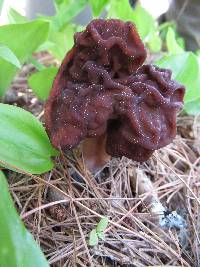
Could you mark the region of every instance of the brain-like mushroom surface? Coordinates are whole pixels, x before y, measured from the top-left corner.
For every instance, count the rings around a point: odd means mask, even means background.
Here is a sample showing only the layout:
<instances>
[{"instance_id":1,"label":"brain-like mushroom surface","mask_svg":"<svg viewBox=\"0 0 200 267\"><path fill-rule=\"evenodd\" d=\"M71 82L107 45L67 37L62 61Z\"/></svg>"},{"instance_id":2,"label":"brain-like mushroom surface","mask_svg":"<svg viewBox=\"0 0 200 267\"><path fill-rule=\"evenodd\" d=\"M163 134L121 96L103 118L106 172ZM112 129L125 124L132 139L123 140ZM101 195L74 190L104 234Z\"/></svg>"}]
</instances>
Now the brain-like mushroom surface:
<instances>
[{"instance_id":1,"label":"brain-like mushroom surface","mask_svg":"<svg viewBox=\"0 0 200 267\"><path fill-rule=\"evenodd\" d=\"M45 124L52 143L55 147L63 149L71 149L76 146L85 138L96 138L106 134L106 150L109 155L117 157L125 156L131 159L142 162L148 159L154 151L170 143L176 135L176 114L183 106L184 87L171 79L171 70L161 69L153 65L142 65L146 58L146 51L134 25L130 22L124 22L114 19L107 20L99 19L92 21L83 32L76 33L74 37L74 46L66 56L55 79L45 110Z\"/></svg>"}]
</instances>

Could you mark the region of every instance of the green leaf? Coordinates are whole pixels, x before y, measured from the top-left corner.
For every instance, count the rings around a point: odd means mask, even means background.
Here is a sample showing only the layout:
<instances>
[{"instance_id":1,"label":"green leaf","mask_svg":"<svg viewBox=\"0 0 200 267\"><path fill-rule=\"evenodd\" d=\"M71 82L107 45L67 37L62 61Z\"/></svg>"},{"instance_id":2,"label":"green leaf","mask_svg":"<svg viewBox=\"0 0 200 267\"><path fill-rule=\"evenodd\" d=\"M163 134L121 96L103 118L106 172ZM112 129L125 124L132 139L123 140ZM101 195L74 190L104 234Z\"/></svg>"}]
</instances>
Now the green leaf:
<instances>
[{"instance_id":1,"label":"green leaf","mask_svg":"<svg viewBox=\"0 0 200 267\"><path fill-rule=\"evenodd\" d=\"M0 170L0 267L37 267L35 266L43 267L47 267L49 266L42 252L30 233L27 231L19 217L14 207L14 205L8 190L8 186L5 177Z\"/></svg>"},{"instance_id":2,"label":"green leaf","mask_svg":"<svg viewBox=\"0 0 200 267\"><path fill-rule=\"evenodd\" d=\"M89 244L90 246L94 246L98 245L98 236L96 230L97 229L94 229L90 232L89 237Z\"/></svg>"},{"instance_id":3,"label":"green leaf","mask_svg":"<svg viewBox=\"0 0 200 267\"><path fill-rule=\"evenodd\" d=\"M185 103L191 102L192 101L200 97L200 92L199 88L200 82L200 65L197 57L194 53L190 52L184 52L184 53L176 55L169 55L165 56L161 59L155 62L155 64L162 68L167 68L172 70L172 75L173 79L174 79L185 85L186 89L185 100L184 98Z\"/></svg>"},{"instance_id":4,"label":"green leaf","mask_svg":"<svg viewBox=\"0 0 200 267\"><path fill-rule=\"evenodd\" d=\"M105 234L102 232L97 232L97 234L98 238L104 241L105 241Z\"/></svg>"},{"instance_id":5,"label":"green leaf","mask_svg":"<svg viewBox=\"0 0 200 267\"><path fill-rule=\"evenodd\" d=\"M152 16L142 7L140 6L142 5L137 5L135 9L134 10L134 15L133 22L135 23L142 40L146 41L145 40L146 37L156 31L157 32L156 26L157 26L156 22Z\"/></svg>"},{"instance_id":6,"label":"green leaf","mask_svg":"<svg viewBox=\"0 0 200 267\"><path fill-rule=\"evenodd\" d=\"M52 85L54 79L57 73L58 69L59 68L53 67L49 67L33 74L29 77L28 82L29 85L33 91L41 100L45 100L48 98Z\"/></svg>"},{"instance_id":7,"label":"green leaf","mask_svg":"<svg viewBox=\"0 0 200 267\"><path fill-rule=\"evenodd\" d=\"M5 61L10 62L10 63L18 68L21 68L21 65L18 59L15 55L7 46L0 44L0 58L4 59Z\"/></svg>"},{"instance_id":8,"label":"green leaf","mask_svg":"<svg viewBox=\"0 0 200 267\"><path fill-rule=\"evenodd\" d=\"M31 173L38 174L48 171L53 168L53 163L50 157L57 155L57 152L51 145L47 135L43 127L39 121L30 113L18 107L13 106L5 104L0 104L0 160L7 164L0 164L10 169L15 170L19 172L19 170L13 167L16 167L23 171Z\"/></svg>"},{"instance_id":9,"label":"green leaf","mask_svg":"<svg viewBox=\"0 0 200 267\"><path fill-rule=\"evenodd\" d=\"M157 26L156 22L152 16L142 7L138 4L135 9L132 9L132 8L129 3L129 0L122 0L118 1L114 0L111 0L108 16L110 18L116 18L121 19L126 21L128 20L133 22L136 26L140 35L141 39L144 40L150 34L155 31L157 31Z\"/></svg>"},{"instance_id":10,"label":"green leaf","mask_svg":"<svg viewBox=\"0 0 200 267\"><path fill-rule=\"evenodd\" d=\"M23 16L18 12L14 9L12 8L10 8L8 13L8 17L10 24L24 23L28 22L27 18L24 16Z\"/></svg>"},{"instance_id":11,"label":"green leaf","mask_svg":"<svg viewBox=\"0 0 200 267\"><path fill-rule=\"evenodd\" d=\"M108 223L108 218L106 217L104 218L102 218L97 225L96 230L97 232L101 232L105 231L106 227L107 229Z\"/></svg>"},{"instance_id":12,"label":"green leaf","mask_svg":"<svg viewBox=\"0 0 200 267\"><path fill-rule=\"evenodd\" d=\"M37 20L32 22L20 24L14 24L10 25L0 26L0 39L1 43L9 48L16 56L22 64L28 59L37 48L40 45L47 39L49 28L49 23L47 22ZM12 80L17 72L17 68L10 63L0 59L0 96L3 96L6 91L10 85Z\"/></svg>"},{"instance_id":13,"label":"green leaf","mask_svg":"<svg viewBox=\"0 0 200 267\"><path fill-rule=\"evenodd\" d=\"M199 98L195 100L187 103L184 105L184 109L187 113L188 114L193 115L197 116L195 115L200 115L200 98Z\"/></svg>"},{"instance_id":14,"label":"green leaf","mask_svg":"<svg viewBox=\"0 0 200 267\"><path fill-rule=\"evenodd\" d=\"M73 36L76 30L76 27L73 25L69 25L65 27L65 29L61 32L57 32L53 30L50 32L49 37L49 41L54 44L49 49L49 50L55 57L61 61L62 61L67 52L67 51L71 49L74 43L74 41Z\"/></svg>"},{"instance_id":15,"label":"green leaf","mask_svg":"<svg viewBox=\"0 0 200 267\"><path fill-rule=\"evenodd\" d=\"M89 0L75 0L77 1L71 0L67 0L63 1L59 1L59 5L57 5L57 14L51 19L52 21L52 27L53 27L55 31L60 31L64 27L76 16L81 12L86 5L88 1Z\"/></svg>"},{"instance_id":16,"label":"green leaf","mask_svg":"<svg viewBox=\"0 0 200 267\"><path fill-rule=\"evenodd\" d=\"M174 30L171 28L173 27L169 27L167 33L166 38L166 42L168 50L171 54L179 54L184 52L184 51L181 46L177 43Z\"/></svg>"},{"instance_id":17,"label":"green leaf","mask_svg":"<svg viewBox=\"0 0 200 267\"><path fill-rule=\"evenodd\" d=\"M148 40L147 43L148 46L151 51L155 53L161 51L162 46L162 42L160 37L159 37L158 33L154 32L154 33L150 35Z\"/></svg>"},{"instance_id":18,"label":"green leaf","mask_svg":"<svg viewBox=\"0 0 200 267\"><path fill-rule=\"evenodd\" d=\"M89 2L92 8L93 15L96 17L98 17L101 13L106 4L110 1L108 0L89 0Z\"/></svg>"},{"instance_id":19,"label":"green leaf","mask_svg":"<svg viewBox=\"0 0 200 267\"><path fill-rule=\"evenodd\" d=\"M111 0L109 10L107 16L109 18L117 18L126 21L130 20L129 21L133 20L134 17L133 10L129 3L129 0L122 0L118 1L114 0Z\"/></svg>"},{"instance_id":20,"label":"green leaf","mask_svg":"<svg viewBox=\"0 0 200 267\"><path fill-rule=\"evenodd\" d=\"M55 5L58 6L64 1L62 0L54 0Z\"/></svg>"},{"instance_id":21,"label":"green leaf","mask_svg":"<svg viewBox=\"0 0 200 267\"><path fill-rule=\"evenodd\" d=\"M83 31L84 29L84 27L79 25L79 26L71 24L70 24L65 27L59 32L57 32L51 29L49 36L49 41L50 41L52 45L48 48L48 51L55 57L61 61L62 61L67 52L73 47L74 41L74 33L78 31Z\"/></svg>"},{"instance_id":22,"label":"green leaf","mask_svg":"<svg viewBox=\"0 0 200 267\"><path fill-rule=\"evenodd\" d=\"M52 42L48 40L46 41L37 48L36 52L39 52L48 50L53 47L55 46L53 42L52 44Z\"/></svg>"}]
</instances>

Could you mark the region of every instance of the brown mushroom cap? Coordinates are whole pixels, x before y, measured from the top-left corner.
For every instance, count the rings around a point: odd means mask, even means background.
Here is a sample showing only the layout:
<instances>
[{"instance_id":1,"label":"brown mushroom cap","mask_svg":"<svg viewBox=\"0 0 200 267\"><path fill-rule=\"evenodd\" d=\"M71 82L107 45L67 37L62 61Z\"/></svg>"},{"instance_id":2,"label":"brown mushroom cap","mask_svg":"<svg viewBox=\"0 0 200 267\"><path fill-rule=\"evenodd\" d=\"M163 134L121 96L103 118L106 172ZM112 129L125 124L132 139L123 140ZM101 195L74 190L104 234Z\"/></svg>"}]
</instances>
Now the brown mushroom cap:
<instances>
[{"instance_id":1,"label":"brown mushroom cap","mask_svg":"<svg viewBox=\"0 0 200 267\"><path fill-rule=\"evenodd\" d=\"M184 87L171 79L171 71L151 65L145 65L141 67L146 57L146 51L135 28L132 23L113 19L109 20L98 19L92 21L83 32L74 34L74 47L66 56L55 79L45 110L45 121L48 133L53 145L65 149L71 149L79 144L83 139L103 136L107 135L106 150L109 155L118 157L125 156L134 160L141 161L147 160L155 150L169 144L176 135L176 113L182 108L184 92Z\"/></svg>"}]
</instances>

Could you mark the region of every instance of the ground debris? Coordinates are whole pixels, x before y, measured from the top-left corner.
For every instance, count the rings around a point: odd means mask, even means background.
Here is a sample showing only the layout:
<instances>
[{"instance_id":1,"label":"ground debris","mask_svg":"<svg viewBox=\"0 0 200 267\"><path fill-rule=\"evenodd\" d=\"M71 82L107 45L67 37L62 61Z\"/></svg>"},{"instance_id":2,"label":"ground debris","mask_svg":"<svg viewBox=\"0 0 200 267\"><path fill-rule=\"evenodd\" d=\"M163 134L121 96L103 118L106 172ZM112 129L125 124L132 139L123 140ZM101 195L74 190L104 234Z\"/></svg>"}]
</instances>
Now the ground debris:
<instances>
[{"instance_id":1,"label":"ground debris","mask_svg":"<svg viewBox=\"0 0 200 267\"><path fill-rule=\"evenodd\" d=\"M8 173L10 188L19 212L28 228L39 242L52 267L81 266L91 266L91 261L95 267L102 266L128 266L132 267L161 266L177 266L196 267L200 266L199 252L200 248L199 240L200 232L200 208L190 189L198 199L200 195L200 183L199 179L200 167L199 131L200 127L200 119L189 116L178 116L178 132L177 137L172 144L156 152L150 160L142 165L125 158L119 159L113 158L101 172L95 176L88 172L81 158L81 152L77 157L76 150L72 153L63 153L60 158L56 160L55 168L51 172L40 176L64 192L63 196L59 195L56 199L48 196L49 187L40 184L21 174ZM141 196L137 190L137 182L134 190L131 180L130 169L140 171L150 179L159 200L165 208L165 224L169 225L166 229L160 226L146 200L148 200L148 191ZM44 103L38 101L27 86L18 86L20 80L16 78L12 86L13 90L17 90L17 98L19 97L19 93L25 95L26 102L22 107L30 111L41 119ZM101 217L108 216L111 220L105 232L106 240L101 242L95 247L89 247L87 242L90 231L95 228ZM23 71L18 77L23 77L26 85L26 78L33 68L29 66L24 66ZM184 222L178 216L180 209L185 211ZM68 202L64 204L62 202L68 195ZM178 217L179 224L173 219ZM19 100L13 98L16 105ZM183 231L186 227L187 222L187 231ZM83 235L86 242L82 239ZM184 185L181 179L185 181Z\"/></svg>"}]
</instances>

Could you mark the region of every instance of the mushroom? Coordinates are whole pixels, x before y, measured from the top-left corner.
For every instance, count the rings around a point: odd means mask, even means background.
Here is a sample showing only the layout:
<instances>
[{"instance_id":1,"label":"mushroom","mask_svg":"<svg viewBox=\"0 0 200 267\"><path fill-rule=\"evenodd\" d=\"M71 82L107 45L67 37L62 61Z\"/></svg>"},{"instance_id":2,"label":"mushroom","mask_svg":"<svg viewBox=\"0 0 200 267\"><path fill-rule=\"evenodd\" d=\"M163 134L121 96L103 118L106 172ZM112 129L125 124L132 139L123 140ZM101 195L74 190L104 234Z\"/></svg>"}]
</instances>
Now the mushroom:
<instances>
[{"instance_id":1,"label":"mushroom","mask_svg":"<svg viewBox=\"0 0 200 267\"><path fill-rule=\"evenodd\" d=\"M134 25L130 22L125 22L115 19L97 19L90 22L84 31L74 34L74 46L65 57L56 77L45 109L45 122L48 134L54 147L68 150L74 148L83 140L83 154L86 165L91 172L95 172L105 165L111 156L118 157L124 156L140 162L147 161L154 151L165 146L171 142L176 134L176 114L183 106L184 87L176 81L171 80L171 70L161 69L153 65L142 65L146 58L146 51Z\"/></svg>"}]
</instances>

